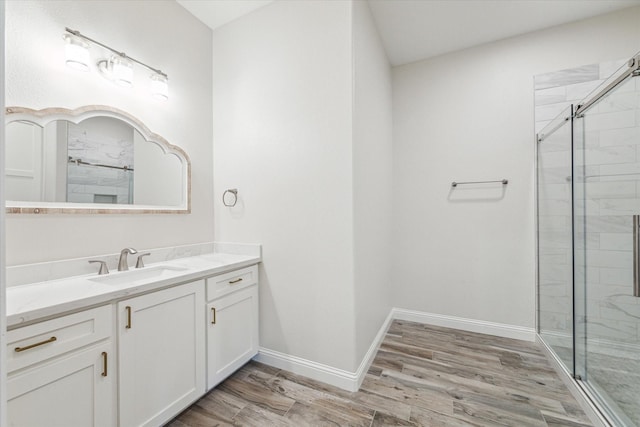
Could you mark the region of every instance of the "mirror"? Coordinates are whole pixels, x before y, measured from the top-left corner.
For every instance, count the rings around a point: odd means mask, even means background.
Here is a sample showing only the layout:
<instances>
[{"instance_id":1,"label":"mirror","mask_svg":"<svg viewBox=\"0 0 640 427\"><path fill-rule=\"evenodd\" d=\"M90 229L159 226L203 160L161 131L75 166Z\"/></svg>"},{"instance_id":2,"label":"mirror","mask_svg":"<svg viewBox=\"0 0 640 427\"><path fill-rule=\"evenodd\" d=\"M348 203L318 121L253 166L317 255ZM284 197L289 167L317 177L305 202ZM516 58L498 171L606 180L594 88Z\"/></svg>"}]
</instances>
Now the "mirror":
<instances>
[{"instance_id":1,"label":"mirror","mask_svg":"<svg viewBox=\"0 0 640 427\"><path fill-rule=\"evenodd\" d=\"M88 106L73 110L55 108L36 110L19 107L6 108L5 181L7 213L190 213L190 162L186 153L158 135L151 133L141 122L124 112L107 106Z\"/></svg>"}]
</instances>

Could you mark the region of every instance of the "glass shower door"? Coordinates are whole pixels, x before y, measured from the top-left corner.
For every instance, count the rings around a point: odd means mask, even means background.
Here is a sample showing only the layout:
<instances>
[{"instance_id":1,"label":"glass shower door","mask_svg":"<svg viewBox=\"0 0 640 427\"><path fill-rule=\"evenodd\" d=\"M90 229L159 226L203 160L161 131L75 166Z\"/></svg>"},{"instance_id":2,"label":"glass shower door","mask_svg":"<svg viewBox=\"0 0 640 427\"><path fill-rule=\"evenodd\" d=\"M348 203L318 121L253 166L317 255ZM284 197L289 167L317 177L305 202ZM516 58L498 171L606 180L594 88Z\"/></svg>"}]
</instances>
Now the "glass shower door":
<instances>
[{"instance_id":1,"label":"glass shower door","mask_svg":"<svg viewBox=\"0 0 640 427\"><path fill-rule=\"evenodd\" d=\"M640 298L634 295L633 215L640 215L640 78L629 77L574 119L574 179L575 301L576 377L608 408L609 416L620 425L640 427Z\"/></svg>"},{"instance_id":2,"label":"glass shower door","mask_svg":"<svg viewBox=\"0 0 640 427\"><path fill-rule=\"evenodd\" d=\"M570 106L538 134L537 157L538 263L538 330L540 335L571 373L573 373L574 344L573 323L572 210L572 130L571 125L572 107Z\"/></svg>"}]
</instances>

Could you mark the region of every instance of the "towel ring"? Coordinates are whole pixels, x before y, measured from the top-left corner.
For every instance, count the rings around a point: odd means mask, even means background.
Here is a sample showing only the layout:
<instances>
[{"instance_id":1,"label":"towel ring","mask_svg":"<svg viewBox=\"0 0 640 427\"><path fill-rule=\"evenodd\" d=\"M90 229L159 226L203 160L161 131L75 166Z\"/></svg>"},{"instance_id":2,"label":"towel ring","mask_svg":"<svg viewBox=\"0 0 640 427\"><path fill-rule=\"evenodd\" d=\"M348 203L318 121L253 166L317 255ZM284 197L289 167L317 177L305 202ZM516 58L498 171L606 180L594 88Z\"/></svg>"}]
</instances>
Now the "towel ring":
<instances>
[{"instance_id":1,"label":"towel ring","mask_svg":"<svg viewBox=\"0 0 640 427\"><path fill-rule=\"evenodd\" d=\"M225 190L222 197L224 206L229 207L233 207L236 205L237 201L237 196L238 190L236 189L228 189L226 190ZM226 199L227 193L228 193L232 194L233 198L233 202L227 203Z\"/></svg>"}]
</instances>

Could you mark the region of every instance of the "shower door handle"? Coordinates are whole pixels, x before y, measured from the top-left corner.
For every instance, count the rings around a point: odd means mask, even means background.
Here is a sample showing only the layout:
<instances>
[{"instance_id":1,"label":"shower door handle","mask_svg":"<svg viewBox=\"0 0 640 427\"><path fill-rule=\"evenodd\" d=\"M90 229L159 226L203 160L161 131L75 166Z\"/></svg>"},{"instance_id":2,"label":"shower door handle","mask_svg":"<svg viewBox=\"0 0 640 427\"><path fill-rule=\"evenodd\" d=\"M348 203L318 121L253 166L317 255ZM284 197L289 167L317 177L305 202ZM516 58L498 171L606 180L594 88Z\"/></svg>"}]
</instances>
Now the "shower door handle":
<instances>
[{"instance_id":1,"label":"shower door handle","mask_svg":"<svg viewBox=\"0 0 640 427\"><path fill-rule=\"evenodd\" d=\"M639 258L640 254L640 229L639 231L640 223L640 215L633 215L633 288L633 292L635 297L640 297L640 262Z\"/></svg>"}]
</instances>

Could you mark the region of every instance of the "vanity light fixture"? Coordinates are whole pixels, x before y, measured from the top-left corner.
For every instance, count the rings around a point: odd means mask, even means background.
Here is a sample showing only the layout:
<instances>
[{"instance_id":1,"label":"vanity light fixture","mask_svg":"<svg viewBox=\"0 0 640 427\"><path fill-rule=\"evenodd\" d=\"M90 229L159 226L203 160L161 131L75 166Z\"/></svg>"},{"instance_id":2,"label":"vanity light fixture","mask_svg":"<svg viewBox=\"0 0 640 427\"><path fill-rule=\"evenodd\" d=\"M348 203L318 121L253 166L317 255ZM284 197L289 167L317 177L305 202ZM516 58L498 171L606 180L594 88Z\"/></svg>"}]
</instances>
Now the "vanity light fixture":
<instances>
[{"instance_id":1,"label":"vanity light fixture","mask_svg":"<svg viewBox=\"0 0 640 427\"><path fill-rule=\"evenodd\" d=\"M114 55L110 60L113 77L115 82L120 85L126 87L131 87L133 84L133 65L131 61L125 56L120 56Z\"/></svg>"},{"instance_id":2,"label":"vanity light fixture","mask_svg":"<svg viewBox=\"0 0 640 427\"><path fill-rule=\"evenodd\" d=\"M161 100L168 100L168 81L167 76L159 73L155 73L150 76L151 84L151 93L154 98Z\"/></svg>"},{"instance_id":3,"label":"vanity light fixture","mask_svg":"<svg viewBox=\"0 0 640 427\"><path fill-rule=\"evenodd\" d=\"M66 65L75 70L87 72L89 71L90 55L88 50L89 46L83 39L72 34L65 34L63 37L65 41L65 47Z\"/></svg>"},{"instance_id":4,"label":"vanity light fixture","mask_svg":"<svg viewBox=\"0 0 640 427\"><path fill-rule=\"evenodd\" d=\"M63 36L66 43L66 64L71 68L84 71L89 71L90 56L88 50L89 46L89 42L97 45L113 53L109 59L101 59L97 64L98 68L103 76L121 86L128 87L133 86L134 75L133 68L134 63L147 69L152 71L149 81L150 93L155 99L168 100L168 76L160 70L152 67L140 61L82 34L78 31L69 28L65 28L66 32Z\"/></svg>"}]
</instances>

